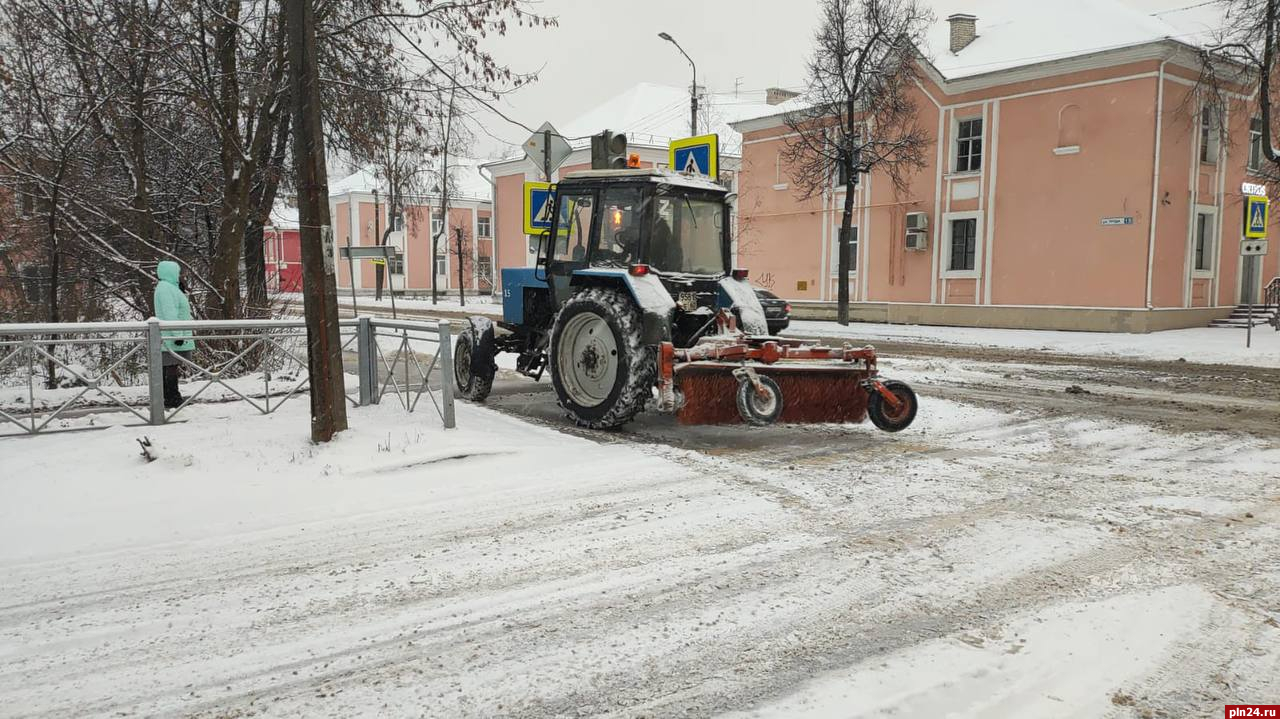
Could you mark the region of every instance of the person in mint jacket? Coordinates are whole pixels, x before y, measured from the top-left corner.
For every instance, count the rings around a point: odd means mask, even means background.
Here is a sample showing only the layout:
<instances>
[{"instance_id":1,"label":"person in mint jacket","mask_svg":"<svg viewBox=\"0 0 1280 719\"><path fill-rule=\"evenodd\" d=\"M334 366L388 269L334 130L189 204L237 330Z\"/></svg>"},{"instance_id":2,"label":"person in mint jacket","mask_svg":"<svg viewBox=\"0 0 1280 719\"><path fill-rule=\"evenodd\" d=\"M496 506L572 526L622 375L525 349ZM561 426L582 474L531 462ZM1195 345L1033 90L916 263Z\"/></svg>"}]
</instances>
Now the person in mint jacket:
<instances>
[{"instance_id":1,"label":"person in mint jacket","mask_svg":"<svg viewBox=\"0 0 1280 719\"><path fill-rule=\"evenodd\" d=\"M153 297L155 316L163 321L190 321L192 317L188 298L179 283L180 267L176 262L166 260L158 262L156 274L158 278ZM164 349L163 353L164 403L165 408L177 408L185 401L179 390L179 377L180 363L178 357L189 358L194 349L193 335L187 330L167 330L162 332Z\"/></svg>"}]
</instances>

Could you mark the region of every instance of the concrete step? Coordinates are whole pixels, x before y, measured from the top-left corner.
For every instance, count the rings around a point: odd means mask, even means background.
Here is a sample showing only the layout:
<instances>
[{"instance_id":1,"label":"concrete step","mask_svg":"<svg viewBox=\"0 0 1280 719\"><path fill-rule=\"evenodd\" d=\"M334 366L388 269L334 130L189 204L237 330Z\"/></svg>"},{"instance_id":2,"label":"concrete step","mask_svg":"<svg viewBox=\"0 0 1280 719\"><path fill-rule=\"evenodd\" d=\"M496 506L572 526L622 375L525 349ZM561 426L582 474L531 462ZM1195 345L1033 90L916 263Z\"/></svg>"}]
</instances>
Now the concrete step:
<instances>
[{"instance_id":1,"label":"concrete step","mask_svg":"<svg viewBox=\"0 0 1280 719\"><path fill-rule=\"evenodd\" d=\"M1230 319L1212 320L1209 327L1246 328L1249 326L1249 321L1246 319ZM1270 319L1260 319L1255 317L1252 323L1254 327L1270 325Z\"/></svg>"}]
</instances>

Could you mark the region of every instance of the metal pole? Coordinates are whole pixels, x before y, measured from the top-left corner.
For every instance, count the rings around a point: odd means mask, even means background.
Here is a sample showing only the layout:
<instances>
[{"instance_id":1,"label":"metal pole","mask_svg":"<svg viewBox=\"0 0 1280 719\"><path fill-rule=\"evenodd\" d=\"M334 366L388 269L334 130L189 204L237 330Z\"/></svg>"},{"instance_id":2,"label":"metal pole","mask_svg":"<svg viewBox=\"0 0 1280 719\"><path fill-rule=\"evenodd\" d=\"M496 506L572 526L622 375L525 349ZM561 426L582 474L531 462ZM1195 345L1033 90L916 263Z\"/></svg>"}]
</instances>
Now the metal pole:
<instances>
[{"instance_id":1,"label":"metal pole","mask_svg":"<svg viewBox=\"0 0 1280 719\"><path fill-rule=\"evenodd\" d=\"M1249 305L1248 303L1247 318L1246 348L1251 348L1252 322L1252 313L1253 303L1251 298Z\"/></svg>"},{"instance_id":2,"label":"metal pole","mask_svg":"<svg viewBox=\"0 0 1280 719\"><path fill-rule=\"evenodd\" d=\"M388 289L390 296L393 319L397 319L397 313L395 301L395 292L391 277L389 261L384 248L384 254L383 259L384 263L385 275L387 279Z\"/></svg>"},{"instance_id":3,"label":"metal pole","mask_svg":"<svg viewBox=\"0 0 1280 719\"><path fill-rule=\"evenodd\" d=\"M37 428L35 407L34 400L34 379L35 351L34 340L30 337L24 342L24 346L27 356L28 400L27 406L30 412L30 432L34 434Z\"/></svg>"},{"instance_id":4,"label":"metal pole","mask_svg":"<svg viewBox=\"0 0 1280 719\"><path fill-rule=\"evenodd\" d=\"M691 136L698 136L698 102L697 93L696 66L690 58L691 65L693 68L693 84L691 90Z\"/></svg>"},{"instance_id":5,"label":"metal pole","mask_svg":"<svg viewBox=\"0 0 1280 719\"><path fill-rule=\"evenodd\" d=\"M149 398L150 424L161 425L165 423L165 417L163 401L163 346L159 320L155 318L148 319L147 334Z\"/></svg>"},{"instance_id":6,"label":"metal pole","mask_svg":"<svg viewBox=\"0 0 1280 719\"><path fill-rule=\"evenodd\" d=\"M376 379L371 382L371 371L374 367L371 321L369 317L360 317L357 321L356 337L357 343L359 390L359 406L366 406L371 404L371 395Z\"/></svg>"},{"instance_id":7,"label":"metal pole","mask_svg":"<svg viewBox=\"0 0 1280 719\"><path fill-rule=\"evenodd\" d=\"M550 152L551 132L547 129L544 133L544 150L543 154L544 164L544 173L547 182L551 182L552 169L550 163Z\"/></svg>"},{"instance_id":8,"label":"metal pole","mask_svg":"<svg viewBox=\"0 0 1280 719\"><path fill-rule=\"evenodd\" d=\"M439 332L439 361L441 377L441 390L444 427L448 429L456 428L453 389L453 383L454 373L451 340L451 327L448 320L440 320L438 324Z\"/></svg>"}]
</instances>

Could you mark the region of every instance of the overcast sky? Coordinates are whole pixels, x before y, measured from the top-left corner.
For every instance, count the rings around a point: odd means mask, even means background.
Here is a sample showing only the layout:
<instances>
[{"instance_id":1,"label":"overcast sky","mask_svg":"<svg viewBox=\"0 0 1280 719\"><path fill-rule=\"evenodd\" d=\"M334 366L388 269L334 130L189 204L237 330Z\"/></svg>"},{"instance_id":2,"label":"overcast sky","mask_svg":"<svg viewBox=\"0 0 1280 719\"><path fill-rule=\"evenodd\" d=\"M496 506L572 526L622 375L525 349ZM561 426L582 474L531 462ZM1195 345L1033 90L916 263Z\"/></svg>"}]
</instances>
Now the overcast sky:
<instances>
[{"instance_id":1,"label":"overcast sky","mask_svg":"<svg viewBox=\"0 0 1280 719\"><path fill-rule=\"evenodd\" d=\"M817 0L789 0L777 2L739 0L544 0L535 5L539 12L559 18L559 28L533 31L521 29L488 43L493 54L516 71L539 71L539 81L505 99L503 111L533 128L548 120L560 126L640 81L686 87L691 81L691 68L678 49L656 36L664 31L673 36L696 63L700 83L712 92L733 92L737 81L741 90L759 90L771 86L795 87L803 84L803 66L815 27ZM529 132L494 117L483 121L489 133L514 145L523 142ZM474 154L485 157L511 150L479 130Z\"/></svg>"},{"instance_id":2,"label":"overcast sky","mask_svg":"<svg viewBox=\"0 0 1280 719\"><path fill-rule=\"evenodd\" d=\"M515 29L505 37L490 37L484 46L515 72L537 72L540 80L501 101L503 112L532 128L548 120L559 127L640 81L687 87L691 79L690 66L677 49L656 36L664 31L672 35L697 64L699 80L712 93L732 93L735 88L758 91L771 86L798 88L804 84L804 63L811 50L819 0L534 0L533 6L540 13L558 18L559 27L542 30ZM479 116L473 155L484 159L508 154L528 137L529 131L493 116ZM1145 13L1206 4L1203 0L1113 0ZM950 0L927 0L941 16L967 3ZM1071 0L1023 0L1027 2L1067 2Z\"/></svg>"}]
</instances>

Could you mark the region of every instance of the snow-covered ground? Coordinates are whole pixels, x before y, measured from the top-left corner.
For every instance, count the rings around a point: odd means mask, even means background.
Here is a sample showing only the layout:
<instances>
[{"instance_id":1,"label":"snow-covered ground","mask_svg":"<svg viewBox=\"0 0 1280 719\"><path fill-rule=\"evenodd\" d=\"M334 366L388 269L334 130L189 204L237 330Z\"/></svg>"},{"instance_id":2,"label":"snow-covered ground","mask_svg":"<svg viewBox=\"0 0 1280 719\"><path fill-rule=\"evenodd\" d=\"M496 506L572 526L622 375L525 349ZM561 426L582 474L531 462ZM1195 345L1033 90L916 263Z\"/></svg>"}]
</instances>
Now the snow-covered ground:
<instances>
[{"instance_id":1,"label":"snow-covered ground","mask_svg":"<svg viewBox=\"0 0 1280 719\"><path fill-rule=\"evenodd\" d=\"M457 430L445 431L429 410L407 416L395 402L350 411L352 428L326 447L308 443L305 401L264 417L236 404L194 407L185 423L0 440L0 714L47 717L88 715L277 716L707 716L733 711L748 716L1206 716L1226 698L1264 701L1280 692L1280 487L1278 446L1230 434L1177 434L1068 416L1013 414L927 397L915 426L895 436L864 426L826 426L747 433L720 428L671 428L678 437L723 438L725 451L680 449L618 433L566 433L460 403ZM147 464L135 440L149 436L160 458Z\"/></svg>"},{"instance_id":2,"label":"snow-covered ground","mask_svg":"<svg viewBox=\"0 0 1280 719\"><path fill-rule=\"evenodd\" d=\"M1110 356L1169 361L1184 360L1212 364L1237 364L1280 368L1280 333L1269 326L1254 327L1251 348L1247 348L1244 329L1196 328L1137 334L950 327L869 323L852 323L847 328L833 322L794 320L783 334L830 337L850 337L869 341L889 340L989 347L1016 350L1036 350L1066 354Z\"/></svg>"}]
</instances>

